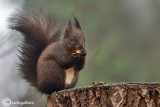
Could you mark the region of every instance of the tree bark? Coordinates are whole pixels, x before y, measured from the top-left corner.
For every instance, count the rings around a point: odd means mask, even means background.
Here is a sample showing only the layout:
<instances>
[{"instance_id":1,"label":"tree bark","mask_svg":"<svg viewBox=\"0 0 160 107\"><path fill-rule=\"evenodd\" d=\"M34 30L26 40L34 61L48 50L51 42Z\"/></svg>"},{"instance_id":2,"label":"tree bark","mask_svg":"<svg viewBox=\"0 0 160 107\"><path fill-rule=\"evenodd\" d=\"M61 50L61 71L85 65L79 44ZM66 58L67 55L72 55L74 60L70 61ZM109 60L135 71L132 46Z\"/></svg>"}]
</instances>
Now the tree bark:
<instances>
[{"instance_id":1,"label":"tree bark","mask_svg":"<svg viewBox=\"0 0 160 107\"><path fill-rule=\"evenodd\" d=\"M100 83L96 83L92 86L85 87L72 89L63 90L58 92L54 92L49 96L48 97L47 107L160 107L160 84L158 83L125 83L113 84L109 85Z\"/></svg>"}]
</instances>

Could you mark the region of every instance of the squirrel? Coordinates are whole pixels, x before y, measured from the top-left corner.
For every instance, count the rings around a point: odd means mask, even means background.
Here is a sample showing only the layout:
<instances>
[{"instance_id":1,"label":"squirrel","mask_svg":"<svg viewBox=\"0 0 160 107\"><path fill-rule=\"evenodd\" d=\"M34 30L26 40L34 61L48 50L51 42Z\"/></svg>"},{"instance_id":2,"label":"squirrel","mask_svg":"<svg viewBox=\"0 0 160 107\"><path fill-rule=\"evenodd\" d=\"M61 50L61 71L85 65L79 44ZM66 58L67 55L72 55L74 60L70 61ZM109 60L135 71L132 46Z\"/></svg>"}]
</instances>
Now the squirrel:
<instances>
[{"instance_id":1,"label":"squirrel","mask_svg":"<svg viewBox=\"0 0 160 107\"><path fill-rule=\"evenodd\" d=\"M18 12L10 17L9 22L10 20L10 26L9 24L10 29L12 29L18 31L22 34L24 38L21 46L19 51L20 55L18 55L19 59L18 67L24 76L24 77L32 86L36 87L39 92L47 94L50 94L55 91L59 91L65 89L73 88L76 84L78 79L80 70L82 70L84 66L85 62L86 53L85 42L85 37L79 22L75 16L74 17L74 25L73 25L71 20L68 21L67 26L64 30L63 32L60 27L57 27L57 21L54 15L49 14L45 14L42 12L37 12L35 11L30 14L26 14L21 12Z\"/></svg>"}]
</instances>

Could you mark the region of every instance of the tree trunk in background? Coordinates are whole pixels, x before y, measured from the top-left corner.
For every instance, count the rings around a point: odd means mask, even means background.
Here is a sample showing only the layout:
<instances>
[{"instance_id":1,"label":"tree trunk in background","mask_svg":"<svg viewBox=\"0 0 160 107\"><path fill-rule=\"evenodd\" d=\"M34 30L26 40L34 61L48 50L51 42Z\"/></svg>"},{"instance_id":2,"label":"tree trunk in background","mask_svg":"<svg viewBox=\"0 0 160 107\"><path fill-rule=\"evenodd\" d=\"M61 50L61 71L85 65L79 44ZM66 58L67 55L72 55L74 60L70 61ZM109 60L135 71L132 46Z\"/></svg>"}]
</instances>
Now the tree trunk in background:
<instances>
[{"instance_id":1,"label":"tree trunk in background","mask_svg":"<svg viewBox=\"0 0 160 107\"><path fill-rule=\"evenodd\" d=\"M47 107L160 107L160 84L156 83L124 83L109 85L96 83L92 86L79 88L74 89L70 89L52 93L48 98Z\"/></svg>"}]
</instances>

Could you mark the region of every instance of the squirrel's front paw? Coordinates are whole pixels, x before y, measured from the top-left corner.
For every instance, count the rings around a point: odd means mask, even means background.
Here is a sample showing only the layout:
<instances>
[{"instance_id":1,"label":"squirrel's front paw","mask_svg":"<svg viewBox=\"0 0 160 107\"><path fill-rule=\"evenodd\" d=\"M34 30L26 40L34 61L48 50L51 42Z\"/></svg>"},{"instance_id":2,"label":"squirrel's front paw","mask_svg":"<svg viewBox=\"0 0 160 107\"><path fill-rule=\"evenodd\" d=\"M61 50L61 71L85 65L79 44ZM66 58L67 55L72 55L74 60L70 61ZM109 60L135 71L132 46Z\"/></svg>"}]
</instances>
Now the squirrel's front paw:
<instances>
[{"instance_id":1,"label":"squirrel's front paw","mask_svg":"<svg viewBox=\"0 0 160 107\"><path fill-rule=\"evenodd\" d=\"M78 50L74 52L73 55L74 58L82 58L86 56L86 52L85 52L81 50Z\"/></svg>"},{"instance_id":2,"label":"squirrel's front paw","mask_svg":"<svg viewBox=\"0 0 160 107\"><path fill-rule=\"evenodd\" d=\"M75 53L73 54L73 58L79 58L81 56L79 55L81 54Z\"/></svg>"}]
</instances>

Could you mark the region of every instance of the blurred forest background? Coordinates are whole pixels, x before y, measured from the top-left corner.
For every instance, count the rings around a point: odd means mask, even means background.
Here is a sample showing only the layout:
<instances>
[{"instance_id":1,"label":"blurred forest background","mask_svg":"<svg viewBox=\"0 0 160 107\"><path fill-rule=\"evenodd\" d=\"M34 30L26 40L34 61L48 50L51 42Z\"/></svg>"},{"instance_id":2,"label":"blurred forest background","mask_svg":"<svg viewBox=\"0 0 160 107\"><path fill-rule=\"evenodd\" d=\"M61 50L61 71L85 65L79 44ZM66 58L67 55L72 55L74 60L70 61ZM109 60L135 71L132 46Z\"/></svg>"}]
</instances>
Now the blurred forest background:
<instances>
[{"instance_id":1,"label":"blurred forest background","mask_svg":"<svg viewBox=\"0 0 160 107\"><path fill-rule=\"evenodd\" d=\"M76 14L80 22L86 37L87 55L87 59L85 68L81 72L79 80L76 87L91 85L93 81L103 81L109 84L119 82L160 82L160 0L93 0L24 0L22 3L22 0L0 0L1 5L6 6L3 4L7 3L8 7L12 6L13 8L17 9L17 8L26 10L31 8L35 8L39 7L43 9L47 9L54 13L59 21L61 25L66 25L67 20L72 16L72 12ZM35 90L25 83L25 81L20 79L20 76L15 68L17 59L15 54L17 49L20 44L21 38L20 34L13 31L8 31L11 33L4 32L4 30L0 30L0 34L4 35L6 36L0 36L0 38L9 38L7 39L1 39L0 46L0 71L2 78L3 81L0 81L0 100L6 97L12 99L19 100L23 101L27 99L28 101L33 100L37 107L44 107L46 101L46 97L36 92ZM0 17L7 13L2 12ZM4 45L9 43L9 45L5 46ZM7 56L12 53L12 56ZM6 71L6 67L8 68ZM17 107L18 105L14 106Z\"/></svg>"}]
</instances>

